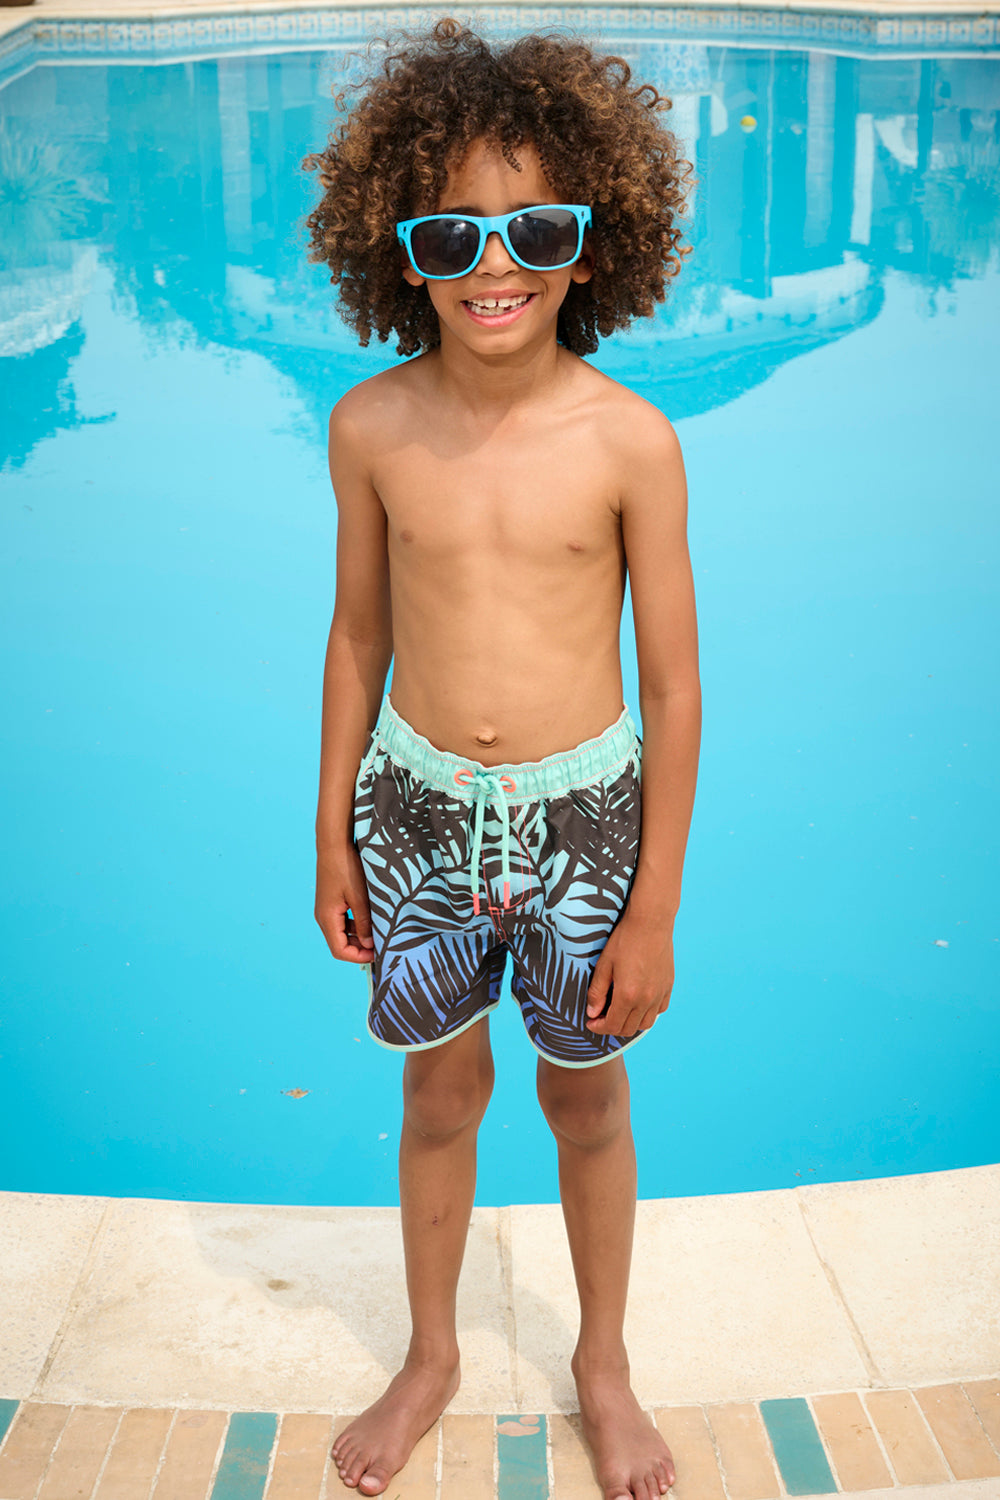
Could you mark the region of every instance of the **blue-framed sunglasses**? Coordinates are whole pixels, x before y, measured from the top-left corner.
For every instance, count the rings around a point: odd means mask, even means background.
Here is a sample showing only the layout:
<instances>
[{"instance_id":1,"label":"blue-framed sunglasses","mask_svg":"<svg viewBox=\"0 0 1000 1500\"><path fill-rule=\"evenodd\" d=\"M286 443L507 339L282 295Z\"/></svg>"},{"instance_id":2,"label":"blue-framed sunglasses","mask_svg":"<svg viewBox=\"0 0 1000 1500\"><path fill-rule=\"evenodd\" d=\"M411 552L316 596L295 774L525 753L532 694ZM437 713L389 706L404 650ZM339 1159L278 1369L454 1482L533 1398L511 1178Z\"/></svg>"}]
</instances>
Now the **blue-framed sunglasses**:
<instances>
[{"instance_id":1,"label":"blue-framed sunglasses","mask_svg":"<svg viewBox=\"0 0 1000 1500\"><path fill-rule=\"evenodd\" d=\"M545 271L560 269L575 263L581 253L584 231L592 222L591 208L579 205L540 205L493 217L457 214L436 214L400 221L396 226L398 240L405 249L414 268L426 279L453 279L468 273L481 259L489 234L497 232L514 261L525 269Z\"/></svg>"}]
</instances>

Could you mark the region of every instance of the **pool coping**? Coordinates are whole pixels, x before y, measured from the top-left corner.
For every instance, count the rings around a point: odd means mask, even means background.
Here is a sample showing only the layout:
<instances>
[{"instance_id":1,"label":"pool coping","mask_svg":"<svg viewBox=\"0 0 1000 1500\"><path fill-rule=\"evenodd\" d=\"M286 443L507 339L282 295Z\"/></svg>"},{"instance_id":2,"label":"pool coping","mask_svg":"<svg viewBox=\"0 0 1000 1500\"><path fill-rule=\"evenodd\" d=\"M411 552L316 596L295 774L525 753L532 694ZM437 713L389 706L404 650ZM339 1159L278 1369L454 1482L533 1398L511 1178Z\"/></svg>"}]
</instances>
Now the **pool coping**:
<instances>
[{"instance_id":1,"label":"pool coping","mask_svg":"<svg viewBox=\"0 0 1000 1500\"><path fill-rule=\"evenodd\" d=\"M523 10L527 25L578 25L583 18L601 17L611 30L616 14L630 9L646 15L665 40L714 40L751 46L830 44L840 38L849 44L857 40L862 26L861 41L887 51L912 47L917 55L944 46L954 55L956 23L971 28L966 42L974 56L1000 43L995 17L1000 16L1000 0L679 0L650 0L642 6L604 5L535 5L521 0L502 6L458 5L458 14L498 9L506 18ZM145 0L38 0L30 7L0 7L0 51L22 50L35 54L26 62L80 60L104 49L105 39L68 38L63 28L78 25L106 28L215 21L222 26L241 16L259 21L276 17L279 27L270 45L316 45L339 40L338 34L317 32L312 23L292 25L286 38L281 35L281 21L287 18L329 15L383 17L378 26L417 25L431 7L385 5L366 0L298 0L293 4L263 0L177 0L159 6ZM190 40L170 41L149 60L186 60L186 56L213 55L210 39L204 38L193 49ZM126 55L135 49L124 33L111 47L118 61L139 60ZM821 21L821 33L812 23Z\"/></svg>"},{"instance_id":2,"label":"pool coping","mask_svg":"<svg viewBox=\"0 0 1000 1500\"><path fill-rule=\"evenodd\" d=\"M344 1492L328 1462L330 1437L377 1396L404 1353L407 1330L398 1209L229 1204L0 1192L0 1493L49 1494L86 1474L96 1500L234 1500L233 1473L251 1476L259 1500L329 1500ZM869 1500L993 1500L1000 1487L1000 1164L933 1173L689 1199L640 1200L627 1330L635 1390L675 1452L682 1471L676 1500L783 1500L788 1494L857 1494ZM583 1500L597 1493L580 1432L568 1362L576 1327L575 1293L558 1204L474 1209L458 1304L464 1385L399 1477L408 1500Z\"/></svg>"},{"instance_id":3,"label":"pool coping","mask_svg":"<svg viewBox=\"0 0 1000 1500\"><path fill-rule=\"evenodd\" d=\"M371 1400L405 1348L406 1317L398 1209L224 1204L7 1192L0 1194L0 1290L9 1332L0 1349L0 1396L38 1402L251 1410L352 1411ZM649 1408L811 1396L814 1392L921 1387L997 1376L1000 1365L1000 1164L927 1174L698 1198L640 1200L628 1330L636 1388ZM568 1363L577 1316L572 1274L558 1204L474 1209L460 1299L466 1379L452 1410L560 1412L574 1406Z\"/></svg>"}]
</instances>

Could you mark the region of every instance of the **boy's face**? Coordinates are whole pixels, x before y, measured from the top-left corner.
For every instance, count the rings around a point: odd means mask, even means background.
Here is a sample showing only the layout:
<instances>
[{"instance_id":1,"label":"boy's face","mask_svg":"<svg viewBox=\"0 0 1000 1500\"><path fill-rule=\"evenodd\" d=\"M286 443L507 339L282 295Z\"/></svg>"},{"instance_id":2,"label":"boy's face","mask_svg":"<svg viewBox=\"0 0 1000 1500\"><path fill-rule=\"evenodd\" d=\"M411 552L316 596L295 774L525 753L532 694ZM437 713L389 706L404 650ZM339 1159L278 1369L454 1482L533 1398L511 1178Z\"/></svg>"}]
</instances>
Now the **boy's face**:
<instances>
[{"instance_id":1,"label":"boy's face","mask_svg":"<svg viewBox=\"0 0 1000 1500\"><path fill-rule=\"evenodd\" d=\"M479 354L511 354L539 340L554 339L558 311L572 282L586 282L592 276L592 262L586 242L580 257L572 266L550 271L529 270L515 262L497 232L489 236L479 262L464 276L451 280L426 280L428 292L442 327L442 342L446 341L446 330ZM561 201L546 177L534 146L524 142L515 153L522 170L515 171L492 142L476 140L463 160L452 166L438 204L431 211L441 213L459 212L495 217L528 207ZM426 279L407 262L402 275L412 286L422 285Z\"/></svg>"}]
</instances>

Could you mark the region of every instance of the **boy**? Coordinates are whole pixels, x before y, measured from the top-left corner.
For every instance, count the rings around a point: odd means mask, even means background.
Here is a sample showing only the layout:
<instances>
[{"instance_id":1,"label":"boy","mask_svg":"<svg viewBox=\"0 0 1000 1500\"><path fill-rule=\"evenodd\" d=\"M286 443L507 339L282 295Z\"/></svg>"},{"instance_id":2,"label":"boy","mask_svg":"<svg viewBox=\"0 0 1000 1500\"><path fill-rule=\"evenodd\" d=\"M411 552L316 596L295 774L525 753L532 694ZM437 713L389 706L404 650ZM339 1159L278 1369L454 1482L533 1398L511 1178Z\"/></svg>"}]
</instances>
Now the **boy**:
<instances>
[{"instance_id":1,"label":"boy","mask_svg":"<svg viewBox=\"0 0 1000 1500\"><path fill-rule=\"evenodd\" d=\"M598 338L650 312L676 270L686 166L659 120L656 90L634 87L621 60L596 58L582 43L534 36L494 49L451 20L391 53L325 151L307 159L326 192L309 220L314 258L328 261L346 316L366 345L373 331L415 358L352 389L331 413L329 463L339 511L336 602L325 668L316 915L335 958L371 966L370 1033L405 1056L399 1182L412 1332L406 1361L381 1398L339 1437L332 1450L342 1482L365 1495L381 1494L459 1387L455 1295L474 1194L477 1132L494 1080L488 1028L509 950L513 991L538 1054L538 1098L558 1145L561 1196L582 1312L573 1364L583 1424L605 1500L654 1500L674 1481L671 1455L630 1389L623 1329L635 1202L635 1164L623 1054L667 1007L673 979L672 934L695 783L701 713L683 467L674 431L658 411L583 362ZM622 702L619 627L626 573L631 577L644 730L640 848L639 740ZM380 704L392 660L391 698Z\"/></svg>"}]
</instances>

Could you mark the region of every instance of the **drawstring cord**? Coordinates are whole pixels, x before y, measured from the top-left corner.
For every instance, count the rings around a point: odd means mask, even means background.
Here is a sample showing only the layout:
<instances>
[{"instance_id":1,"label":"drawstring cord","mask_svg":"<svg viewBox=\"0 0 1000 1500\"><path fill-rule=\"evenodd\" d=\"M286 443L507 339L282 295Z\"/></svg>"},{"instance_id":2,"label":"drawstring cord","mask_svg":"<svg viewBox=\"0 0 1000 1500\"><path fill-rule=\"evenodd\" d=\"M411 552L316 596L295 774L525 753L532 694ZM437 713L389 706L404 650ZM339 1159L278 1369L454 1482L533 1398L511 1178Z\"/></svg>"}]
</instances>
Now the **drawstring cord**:
<instances>
[{"instance_id":1,"label":"drawstring cord","mask_svg":"<svg viewBox=\"0 0 1000 1500\"><path fill-rule=\"evenodd\" d=\"M516 789L511 777L480 770L458 772L455 779L461 785L473 787L473 820L470 862L470 884L474 914L480 915L479 868L487 803L499 814L501 825L501 866L503 885L503 910L509 909L510 899L510 816L506 793Z\"/></svg>"}]
</instances>

